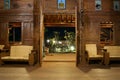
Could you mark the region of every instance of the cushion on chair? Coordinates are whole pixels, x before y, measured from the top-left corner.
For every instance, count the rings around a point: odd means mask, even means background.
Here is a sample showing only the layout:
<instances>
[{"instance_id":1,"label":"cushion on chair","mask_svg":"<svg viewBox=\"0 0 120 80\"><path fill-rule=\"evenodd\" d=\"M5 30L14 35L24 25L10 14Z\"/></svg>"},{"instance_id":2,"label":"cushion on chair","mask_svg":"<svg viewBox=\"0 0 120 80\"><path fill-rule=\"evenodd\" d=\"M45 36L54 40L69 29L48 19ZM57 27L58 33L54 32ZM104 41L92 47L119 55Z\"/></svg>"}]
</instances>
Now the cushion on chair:
<instances>
[{"instance_id":1,"label":"cushion on chair","mask_svg":"<svg viewBox=\"0 0 120 80\"><path fill-rule=\"evenodd\" d=\"M10 56L5 56L0 58L3 59L7 59L20 60L29 60L29 53L30 55L32 48L33 50L33 46L28 46L23 45L19 46L11 46L10 52Z\"/></svg>"},{"instance_id":2,"label":"cushion on chair","mask_svg":"<svg viewBox=\"0 0 120 80\"><path fill-rule=\"evenodd\" d=\"M96 44L86 44L85 47L86 45L86 50L88 53L89 57L97 57L97 49Z\"/></svg>"},{"instance_id":3,"label":"cushion on chair","mask_svg":"<svg viewBox=\"0 0 120 80\"><path fill-rule=\"evenodd\" d=\"M5 45L0 45L0 50L2 50L3 49Z\"/></svg>"},{"instance_id":4,"label":"cushion on chair","mask_svg":"<svg viewBox=\"0 0 120 80\"><path fill-rule=\"evenodd\" d=\"M15 57L29 57L29 54L32 52L30 51L34 48L31 46L11 46L10 55L10 56Z\"/></svg>"},{"instance_id":5,"label":"cushion on chair","mask_svg":"<svg viewBox=\"0 0 120 80\"><path fill-rule=\"evenodd\" d=\"M115 58L119 57L120 59L120 46L104 46L104 49L107 49L107 52L109 52L110 57L117 57Z\"/></svg>"}]
</instances>

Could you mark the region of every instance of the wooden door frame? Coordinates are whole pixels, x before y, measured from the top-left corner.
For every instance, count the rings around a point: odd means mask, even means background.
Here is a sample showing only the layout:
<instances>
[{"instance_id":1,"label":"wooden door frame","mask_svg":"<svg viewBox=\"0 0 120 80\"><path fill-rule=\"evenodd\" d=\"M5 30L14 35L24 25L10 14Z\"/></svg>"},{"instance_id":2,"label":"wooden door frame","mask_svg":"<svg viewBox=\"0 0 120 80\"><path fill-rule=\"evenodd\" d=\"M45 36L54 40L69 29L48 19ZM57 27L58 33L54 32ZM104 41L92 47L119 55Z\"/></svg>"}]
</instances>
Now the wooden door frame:
<instances>
[{"instance_id":1,"label":"wooden door frame","mask_svg":"<svg viewBox=\"0 0 120 80\"><path fill-rule=\"evenodd\" d=\"M79 30L78 32L79 28L78 30L77 16L78 16L77 11L77 7L75 10L75 36L76 34L75 38L76 44L75 42L76 48L76 54L75 52L76 56L76 61L75 62L77 67L80 62L79 57L80 57L79 54L79 49L78 51L79 47L79 40L78 42L79 38L78 40L79 33L78 35ZM41 16L42 20L39 22L41 23L40 26L40 61L41 65L42 63L43 59L42 61L43 57L43 48L44 34L44 27L45 29L44 20L44 15L46 14L42 14Z\"/></svg>"}]
</instances>

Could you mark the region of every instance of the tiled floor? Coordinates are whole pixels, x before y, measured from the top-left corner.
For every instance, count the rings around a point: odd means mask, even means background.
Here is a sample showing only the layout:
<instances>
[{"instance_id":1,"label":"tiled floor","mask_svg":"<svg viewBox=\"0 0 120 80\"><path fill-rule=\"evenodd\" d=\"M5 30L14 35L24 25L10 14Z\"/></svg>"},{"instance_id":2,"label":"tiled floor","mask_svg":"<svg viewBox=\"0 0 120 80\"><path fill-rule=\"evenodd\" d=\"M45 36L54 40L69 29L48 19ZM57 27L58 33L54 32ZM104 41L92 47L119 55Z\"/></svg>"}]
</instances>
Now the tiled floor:
<instances>
[{"instance_id":1,"label":"tiled floor","mask_svg":"<svg viewBox=\"0 0 120 80\"><path fill-rule=\"evenodd\" d=\"M76 59L76 54L74 53L50 53L46 55L43 59L43 61L48 61L46 62L51 61L59 61L57 62L62 61L74 61L75 63Z\"/></svg>"},{"instance_id":2,"label":"tiled floor","mask_svg":"<svg viewBox=\"0 0 120 80\"><path fill-rule=\"evenodd\" d=\"M42 67L37 66L37 65L33 67L34 66L27 66L29 65L21 66L8 66L2 65L4 66L0 67L0 80L119 80L120 78L120 65L116 64L118 65L112 66L113 65L109 66L106 66L108 67L101 65L88 65L90 66L86 65L87 66L80 65L80 67L79 68L75 66L75 62L43 62Z\"/></svg>"},{"instance_id":3,"label":"tiled floor","mask_svg":"<svg viewBox=\"0 0 120 80\"><path fill-rule=\"evenodd\" d=\"M41 67L37 65L33 66L23 65L12 65L14 64L2 65L0 68L0 80L120 80L120 64L112 64L108 66L106 66L99 64L82 65L79 65L79 67L76 67L75 61L65 61L67 62L63 61L43 61L42 66L43 67Z\"/></svg>"}]
</instances>

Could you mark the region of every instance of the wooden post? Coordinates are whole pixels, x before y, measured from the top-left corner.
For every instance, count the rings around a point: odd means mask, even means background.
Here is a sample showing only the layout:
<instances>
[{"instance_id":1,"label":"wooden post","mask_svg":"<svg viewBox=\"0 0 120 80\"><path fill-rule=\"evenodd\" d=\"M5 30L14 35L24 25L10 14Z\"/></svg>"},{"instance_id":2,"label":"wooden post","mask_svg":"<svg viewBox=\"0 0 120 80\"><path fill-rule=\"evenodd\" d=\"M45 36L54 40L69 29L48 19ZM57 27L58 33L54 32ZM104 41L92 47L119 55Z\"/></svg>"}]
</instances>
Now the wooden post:
<instances>
[{"instance_id":1,"label":"wooden post","mask_svg":"<svg viewBox=\"0 0 120 80\"><path fill-rule=\"evenodd\" d=\"M104 60L104 63L106 66L109 65L109 53L108 52L104 52L103 56Z\"/></svg>"}]
</instances>

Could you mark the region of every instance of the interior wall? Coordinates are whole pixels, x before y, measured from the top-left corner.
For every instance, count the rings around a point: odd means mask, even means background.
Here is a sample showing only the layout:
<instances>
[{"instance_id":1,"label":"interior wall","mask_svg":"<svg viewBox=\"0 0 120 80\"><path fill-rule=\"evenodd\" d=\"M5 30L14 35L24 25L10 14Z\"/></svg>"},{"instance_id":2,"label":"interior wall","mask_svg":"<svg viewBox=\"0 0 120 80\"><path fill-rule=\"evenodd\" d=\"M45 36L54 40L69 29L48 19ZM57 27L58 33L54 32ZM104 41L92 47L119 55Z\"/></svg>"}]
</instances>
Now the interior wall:
<instances>
[{"instance_id":1,"label":"interior wall","mask_svg":"<svg viewBox=\"0 0 120 80\"><path fill-rule=\"evenodd\" d=\"M8 32L9 22L21 22L22 26L21 25L22 29L22 44L33 45L33 8L34 0L9 0L11 1L10 4L10 9L5 9L4 6L4 0L0 0L0 30L2 30L2 34L0 34L1 37L0 38L1 41L0 42L0 44L9 44L8 39ZM3 34L5 34L4 37L3 36L2 38Z\"/></svg>"},{"instance_id":2,"label":"interior wall","mask_svg":"<svg viewBox=\"0 0 120 80\"><path fill-rule=\"evenodd\" d=\"M22 23L23 35L23 44L27 44L30 45L34 44L35 48L39 52L40 32L40 27L41 21L40 23L41 16L40 14L43 10L43 14L48 14L48 13L52 14L67 13L75 13L75 7L78 3L79 8L78 11L78 24L76 24L80 27L81 19L83 22L83 28L77 30L81 30L82 30L81 34L83 34L83 39L85 43L95 43L99 44L100 38L100 23L102 22L106 22L110 21L113 22L114 26L114 45L120 45L120 37L118 37L120 33L120 19L119 21L120 15L120 11L113 11L113 0L101 0L102 2L102 10L100 11L96 11L95 8L95 0L66 0L66 9L64 10L59 10L57 7L57 0L11 0L11 8L6 10L5 8L4 10L4 0L0 0L0 44L4 44L8 43L8 35L7 37L8 31L7 33L8 27L8 23L11 22L20 22ZM78 41L78 46L80 43L81 42L80 33L78 33L77 39ZM81 13L80 5L81 7L80 1L84 1L83 4L83 12ZM80 50L79 49L81 46L79 46L78 51L78 54ZM79 58L79 54L77 57ZM79 16L82 15L82 17ZM77 31L79 32L81 31ZM4 33L4 37L3 35ZM82 47L84 47L83 45Z\"/></svg>"},{"instance_id":3,"label":"interior wall","mask_svg":"<svg viewBox=\"0 0 120 80\"><path fill-rule=\"evenodd\" d=\"M10 9L33 9L33 1L35 0L10 0ZM0 9L4 9L4 0L0 0Z\"/></svg>"},{"instance_id":4,"label":"interior wall","mask_svg":"<svg viewBox=\"0 0 120 80\"><path fill-rule=\"evenodd\" d=\"M75 9L76 3L77 5L76 0L66 0L66 8L61 10L57 8L58 4L57 5L57 0L43 0L43 9L44 13L68 13L66 12L71 13L73 13Z\"/></svg>"},{"instance_id":5,"label":"interior wall","mask_svg":"<svg viewBox=\"0 0 120 80\"><path fill-rule=\"evenodd\" d=\"M102 6L101 4L102 10L97 11L96 9L95 11L95 0L84 0L84 7L83 20L85 32L84 35L85 35L84 39L85 37L85 42L88 43L97 43L99 46L100 42L100 23L103 22L113 22L114 26L113 24L114 34L114 43L110 45L119 45L120 43L120 37L119 39L118 34L120 34L119 29L120 23L118 23L120 20L118 19L120 16L120 11L114 11L113 8L113 0L104 0L106 1L101 0L102 2Z\"/></svg>"}]
</instances>

